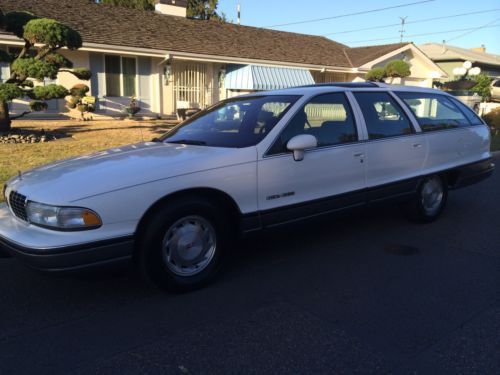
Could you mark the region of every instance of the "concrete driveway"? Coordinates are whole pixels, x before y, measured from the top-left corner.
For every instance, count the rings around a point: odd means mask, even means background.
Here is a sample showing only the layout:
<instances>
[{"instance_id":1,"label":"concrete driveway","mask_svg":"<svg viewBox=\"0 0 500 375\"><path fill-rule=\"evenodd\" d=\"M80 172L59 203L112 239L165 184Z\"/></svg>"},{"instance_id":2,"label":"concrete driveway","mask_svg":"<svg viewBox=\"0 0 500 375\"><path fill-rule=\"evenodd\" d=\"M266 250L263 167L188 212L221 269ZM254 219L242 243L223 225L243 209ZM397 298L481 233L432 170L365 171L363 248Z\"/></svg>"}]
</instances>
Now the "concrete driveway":
<instances>
[{"instance_id":1,"label":"concrete driveway","mask_svg":"<svg viewBox=\"0 0 500 375\"><path fill-rule=\"evenodd\" d=\"M415 373L494 374L500 370L500 173L498 169L493 177L480 184L451 193L448 206L442 218L432 225L409 224L396 209L371 210L355 216L300 225L246 240L226 273L208 288L187 295L169 295L147 287L129 270L74 277L51 276L28 270L13 259L0 259L0 374L119 374L296 373ZM497 153L495 163L500 167L500 157Z\"/></svg>"}]
</instances>

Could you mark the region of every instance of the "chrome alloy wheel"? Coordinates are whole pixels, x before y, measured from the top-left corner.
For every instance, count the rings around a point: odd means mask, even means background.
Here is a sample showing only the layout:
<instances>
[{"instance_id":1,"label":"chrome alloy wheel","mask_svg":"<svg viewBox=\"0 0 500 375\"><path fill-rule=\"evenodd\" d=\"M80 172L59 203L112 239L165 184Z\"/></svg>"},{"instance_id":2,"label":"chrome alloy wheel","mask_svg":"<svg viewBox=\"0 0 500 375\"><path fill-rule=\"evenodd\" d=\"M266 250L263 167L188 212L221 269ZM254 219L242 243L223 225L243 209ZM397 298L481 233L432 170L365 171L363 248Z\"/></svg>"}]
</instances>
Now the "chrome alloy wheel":
<instances>
[{"instance_id":1,"label":"chrome alloy wheel","mask_svg":"<svg viewBox=\"0 0 500 375\"><path fill-rule=\"evenodd\" d=\"M434 176L425 181L422 187L421 192L421 199L422 207L427 215L431 216L436 214L439 210L443 200L444 196L444 191L442 183L440 177Z\"/></svg>"},{"instance_id":2,"label":"chrome alloy wheel","mask_svg":"<svg viewBox=\"0 0 500 375\"><path fill-rule=\"evenodd\" d=\"M182 276L193 276L199 273L206 268L213 258L216 251L216 233L214 227L205 219L199 216L186 216L175 222L169 229L163 239L162 246L162 253L163 259L168 269L177 275Z\"/></svg>"}]
</instances>

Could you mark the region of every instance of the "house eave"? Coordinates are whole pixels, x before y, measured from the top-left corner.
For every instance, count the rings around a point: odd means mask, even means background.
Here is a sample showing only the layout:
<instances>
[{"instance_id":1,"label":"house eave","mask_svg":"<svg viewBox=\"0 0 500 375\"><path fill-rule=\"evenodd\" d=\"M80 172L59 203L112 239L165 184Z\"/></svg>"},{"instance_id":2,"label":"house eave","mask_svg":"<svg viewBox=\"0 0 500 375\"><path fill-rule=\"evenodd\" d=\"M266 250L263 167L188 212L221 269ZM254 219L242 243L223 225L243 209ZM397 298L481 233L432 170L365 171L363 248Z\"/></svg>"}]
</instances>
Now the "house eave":
<instances>
[{"instance_id":1,"label":"house eave","mask_svg":"<svg viewBox=\"0 0 500 375\"><path fill-rule=\"evenodd\" d=\"M181 51L165 50L160 50L145 48L123 46L95 43L84 42L79 51L107 53L126 55L157 57L165 61L170 59L177 60L208 62L226 64L259 65L263 66L284 67L292 67L312 70L348 73L358 73L358 68L332 66L326 65L288 62L280 61L243 58L228 56L200 54ZM8 45L13 45L20 46L24 45L24 41L14 36L4 34L0 36L0 43Z\"/></svg>"},{"instance_id":2,"label":"house eave","mask_svg":"<svg viewBox=\"0 0 500 375\"><path fill-rule=\"evenodd\" d=\"M176 60L199 61L204 62L212 62L224 64L231 64L254 65L278 67L287 67L302 68L312 70L323 70L340 72L357 73L357 68L332 66L315 64L298 63L281 61L267 60L243 58L227 56L211 55L198 54L186 52L174 51L169 51L167 56L171 59Z\"/></svg>"}]
</instances>

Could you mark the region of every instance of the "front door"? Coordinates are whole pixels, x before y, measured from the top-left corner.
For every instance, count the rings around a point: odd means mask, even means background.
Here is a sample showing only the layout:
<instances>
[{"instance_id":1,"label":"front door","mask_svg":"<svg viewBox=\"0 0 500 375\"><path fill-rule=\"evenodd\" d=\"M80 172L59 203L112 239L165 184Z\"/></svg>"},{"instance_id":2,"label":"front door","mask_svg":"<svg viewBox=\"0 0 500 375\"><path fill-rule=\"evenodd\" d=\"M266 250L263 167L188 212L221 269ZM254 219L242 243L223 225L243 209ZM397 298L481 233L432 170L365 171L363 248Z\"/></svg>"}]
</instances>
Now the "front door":
<instances>
[{"instance_id":1,"label":"front door","mask_svg":"<svg viewBox=\"0 0 500 375\"><path fill-rule=\"evenodd\" d=\"M364 204L365 170L364 144L358 142L358 132L351 107L343 93L332 93L316 96L297 112L278 137L273 145L258 161L258 200L264 226L268 226L331 212L346 207ZM289 140L299 134L309 134L315 136L318 142L318 147L306 151L304 159L296 162L286 147Z\"/></svg>"}]
</instances>

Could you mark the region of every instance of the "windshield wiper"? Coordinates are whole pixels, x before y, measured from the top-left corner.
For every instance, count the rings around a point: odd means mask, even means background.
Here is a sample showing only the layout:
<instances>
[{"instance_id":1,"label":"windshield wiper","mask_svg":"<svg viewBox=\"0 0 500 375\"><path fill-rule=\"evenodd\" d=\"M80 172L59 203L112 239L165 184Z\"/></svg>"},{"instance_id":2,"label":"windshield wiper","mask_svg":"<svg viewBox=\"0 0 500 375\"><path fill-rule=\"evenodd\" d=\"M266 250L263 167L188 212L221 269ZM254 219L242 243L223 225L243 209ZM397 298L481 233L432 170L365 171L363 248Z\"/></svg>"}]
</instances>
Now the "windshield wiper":
<instances>
[{"instance_id":1,"label":"windshield wiper","mask_svg":"<svg viewBox=\"0 0 500 375\"><path fill-rule=\"evenodd\" d=\"M199 145L201 146L206 145L206 142L202 141L192 140L184 139L180 139L182 140L168 141L165 142L169 143L178 144L195 145Z\"/></svg>"}]
</instances>

